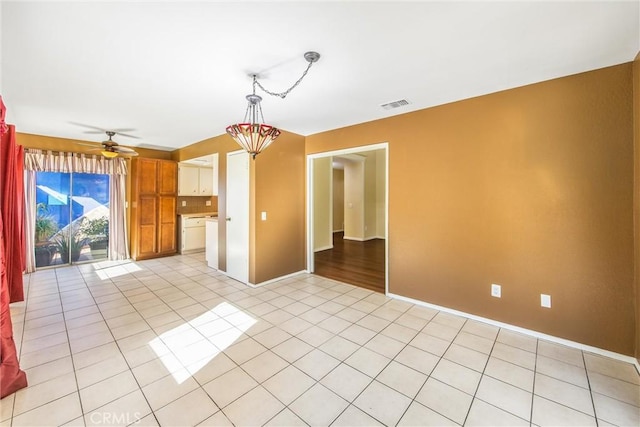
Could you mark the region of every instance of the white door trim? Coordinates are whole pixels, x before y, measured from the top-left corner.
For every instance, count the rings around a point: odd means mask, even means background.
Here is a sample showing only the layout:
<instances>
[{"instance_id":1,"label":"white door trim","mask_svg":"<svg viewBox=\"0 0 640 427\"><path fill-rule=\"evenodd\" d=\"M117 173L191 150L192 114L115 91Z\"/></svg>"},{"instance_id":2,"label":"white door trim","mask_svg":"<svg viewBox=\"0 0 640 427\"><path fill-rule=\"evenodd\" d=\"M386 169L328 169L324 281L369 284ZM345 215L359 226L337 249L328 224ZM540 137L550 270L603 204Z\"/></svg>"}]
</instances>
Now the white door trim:
<instances>
[{"instance_id":1,"label":"white door trim","mask_svg":"<svg viewBox=\"0 0 640 427\"><path fill-rule=\"evenodd\" d=\"M249 162L249 155L244 149L227 153L227 189L226 206L227 204L226 217L222 220L230 221L234 221L233 226L227 221L227 244L225 249L227 258L227 264L225 274L245 284L249 284L250 229L250 215L249 213L250 203L249 199L250 195L249 168L246 172L246 188L242 189L246 191L246 212L242 212L241 218L237 216L234 209L229 210L230 199L229 195L230 183L229 174L232 172L230 166L230 159L239 156L243 156L242 160ZM239 263L242 268L235 268L230 271L232 251L229 250L231 241L234 237L230 235L230 228L238 224L245 227L246 237L246 241L242 242L236 242L236 248L241 247L242 256L246 258L240 264L236 259L234 266L239 267ZM235 218L231 218L232 213Z\"/></svg>"},{"instance_id":2,"label":"white door trim","mask_svg":"<svg viewBox=\"0 0 640 427\"><path fill-rule=\"evenodd\" d=\"M307 154L307 177L306 200L307 213L306 226L307 252L307 271L313 274L314 268L314 237L313 229L314 219L313 190L314 186L313 177L313 160L319 158L330 157L367 151L385 149L385 257L385 294L389 294L389 238L388 240L389 231L389 146L388 142L384 142L375 144L325 152L312 154Z\"/></svg>"}]
</instances>

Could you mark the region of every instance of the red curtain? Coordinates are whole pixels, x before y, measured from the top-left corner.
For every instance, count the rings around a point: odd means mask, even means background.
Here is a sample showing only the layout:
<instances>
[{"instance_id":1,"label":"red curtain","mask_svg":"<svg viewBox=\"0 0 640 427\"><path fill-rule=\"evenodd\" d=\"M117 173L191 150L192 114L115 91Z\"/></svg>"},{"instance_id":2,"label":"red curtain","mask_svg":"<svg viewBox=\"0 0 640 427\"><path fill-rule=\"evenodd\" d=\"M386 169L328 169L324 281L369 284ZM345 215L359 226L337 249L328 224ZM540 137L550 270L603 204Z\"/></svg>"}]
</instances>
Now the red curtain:
<instances>
[{"instance_id":1,"label":"red curtain","mask_svg":"<svg viewBox=\"0 0 640 427\"><path fill-rule=\"evenodd\" d=\"M15 129L13 125L6 126L4 120L6 110L0 96L0 196L2 211L0 217L0 372L0 399L22 388L27 386L26 373L20 369L14 339L9 303L24 300L22 274L24 267L24 210L23 165L22 147L17 147L15 143Z\"/></svg>"},{"instance_id":2,"label":"red curtain","mask_svg":"<svg viewBox=\"0 0 640 427\"><path fill-rule=\"evenodd\" d=\"M6 268L7 279L9 287L10 302L24 301L22 274L25 268L24 254L25 250L24 237L24 208L23 147L15 145L15 129L14 125L8 125L8 131L2 137L0 158L4 177L0 182L0 192L2 199L2 217L4 229Z\"/></svg>"}]
</instances>

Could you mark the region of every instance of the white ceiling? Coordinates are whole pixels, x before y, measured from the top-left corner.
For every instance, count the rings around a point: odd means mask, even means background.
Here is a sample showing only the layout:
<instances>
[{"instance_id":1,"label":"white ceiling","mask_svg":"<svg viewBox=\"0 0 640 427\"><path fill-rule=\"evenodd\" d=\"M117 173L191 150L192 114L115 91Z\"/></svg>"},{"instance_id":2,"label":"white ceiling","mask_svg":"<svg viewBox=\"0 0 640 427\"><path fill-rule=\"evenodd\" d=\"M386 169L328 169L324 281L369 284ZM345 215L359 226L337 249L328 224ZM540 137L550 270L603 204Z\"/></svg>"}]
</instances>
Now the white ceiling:
<instances>
[{"instance_id":1,"label":"white ceiling","mask_svg":"<svg viewBox=\"0 0 640 427\"><path fill-rule=\"evenodd\" d=\"M225 126L242 120L246 106L244 96L251 91L250 73L258 72L268 90L281 91L292 85L307 65L302 54L312 49L323 55L304 80L285 100L264 94L263 108L266 121L282 129L307 135L567 75L632 61L640 49L640 1L395 2L337 1L278 2L266 1L152 2L96 1L1 1L1 68L0 91L8 108L7 118L20 132L94 141L104 140L78 123L105 129L126 128L139 139L115 136L120 144L172 150L225 132ZM384 110L379 105L406 98L411 104L394 110Z\"/></svg>"}]
</instances>

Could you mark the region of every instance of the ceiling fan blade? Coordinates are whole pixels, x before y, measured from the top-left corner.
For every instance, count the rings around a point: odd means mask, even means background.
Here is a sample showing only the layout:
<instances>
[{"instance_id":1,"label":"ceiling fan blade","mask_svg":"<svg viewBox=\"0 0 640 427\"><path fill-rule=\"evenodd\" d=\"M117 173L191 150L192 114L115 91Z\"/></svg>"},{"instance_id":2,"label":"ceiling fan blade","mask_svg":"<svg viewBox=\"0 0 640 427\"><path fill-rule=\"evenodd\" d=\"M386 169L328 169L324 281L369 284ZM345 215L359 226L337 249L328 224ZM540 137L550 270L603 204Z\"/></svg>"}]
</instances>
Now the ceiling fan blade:
<instances>
[{"instance_id":1,"label":"ceiling fan blade","mask_svg":"<svg viewBox=\"0 0 640 427\"><path fill-rule=\"evenodd\" d=\"M120 132L121 131L115 130L116 134L120 136L135 139L140 139L140 137L133 135ZM136 129L132 129L130 130L134 130Z\"/></svg>"},{"instance_id":2,"label":"ceiling fan blade","mask_svg":"<svg viewBox=\"0 0 640 427\"><path fill-rule=\"evenodd\" d=\"M90 129L92 129L96 131L101 131L98 133L103 133L106 131L102 129L103 128L76 122L71 121L67 122L69 123L76 126L84 127Z\"/></svg>"},{"instance_id":3,"label":"ceiling fan blade","mask_svg":"<svg viewBox=\"0 0 640 427\"><path fill-rule=\"evenodd\" d=\"M87 146L97 148L102 144L100 143L94 143L86 142L88 143L83 142L79 142L78 145Z\"/></svg>"},{"instance_id":4,"label":"ceiling fan blade","mask_svg":"<svg viewBox=\"0 0 640 427\"><path fill-rule=\"evenodd\" d=\"M137 130L134 128L104 128L91 125L84 124L82 123L69 121L71 122L67 122L76 126L84 127L91 130L84 131L83 133L88 134L103 134L107 132L107 131L111 131L119 135L137 139L139 139L139 137L125 133L135 131Z\"/></svg>"},{"instance_id":5,"label":"ceiling fan blade","mask_svg":"<svg viewBox=\"0 0 640 427\"><path fill-rule=\"evenodd\" d=\"M121 146L114 146L113 149L118 152L121 153L137 153L136 151L130 148Z\"/></svg>"},{"instance_id":6,"label":"ceiling fan blade","mask_svg":"<svg viewBox=\"0 0 640 427\"><path fill-rule=\"evenodd\" d=\"M123 133L118 130L113 130L113 132L117 135L124 136L132 138L139 138L139 137L132 135ZM82 133L89 134L103 134L107 131L92 130L88 130L90 131L85 131ZM129 130L136 130L134 129L126 129Z\"/></svg>"},{"instance_id":7,"label":"ceiling fan blade","mask_svg":"<svg viewBox=\"0 0 640 427\"><path fill-rule=\"evenodd\" d=\"M116 151L118 154L119 155L127 157L133 157L138 156L138 153L134 151L128 152L130 151L126 151L116 150Z\"/></svg>"}]
</instances>

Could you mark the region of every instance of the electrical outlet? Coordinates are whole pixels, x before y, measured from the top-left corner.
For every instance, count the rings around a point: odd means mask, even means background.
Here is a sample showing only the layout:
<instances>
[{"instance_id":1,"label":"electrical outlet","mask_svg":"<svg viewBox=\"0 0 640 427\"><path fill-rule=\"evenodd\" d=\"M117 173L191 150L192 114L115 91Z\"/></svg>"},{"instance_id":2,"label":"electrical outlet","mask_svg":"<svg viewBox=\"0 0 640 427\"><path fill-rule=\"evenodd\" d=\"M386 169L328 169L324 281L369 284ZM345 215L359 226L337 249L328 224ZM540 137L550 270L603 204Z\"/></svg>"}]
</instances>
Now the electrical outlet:
<instances>
[{"instance_id":1,"label":"electrical outlet","mask_svg":"<svg viewBox=\"0 0 640 427\"><path fill-rule=\"evenodd\" d=\"M211 202L212 201L208 200L206 202L205 200L205 205L207 206L211 206Z\"/></svg>"},{"instance_id":2,"label":"electrical outlet","mask_svg":"<svg viewBox=\"0 0 640 427\"><path fill-rule=\"evenodd\" d=\"M491 287L491 295L492 297L501 298L501 285L496 284L492 284Z\"/></svg>"},{"instance_id":3,"label":"electrical outlet","mask_svg":"<svg viewBox=\"0 0 640 427\"><path fill-rule=\"evenodd\" d=\"M541 306L547 308L551 308L551 295L541 294Z\"/></svg>"},{"instance_id":4,"label":"electrical outlet","mask_svg":"<svg viewBox=\"0 0 640 427\"><path fill-rule=\"evenodd\" d=\"M188 204L187 203L186 201L182 201L182 207L184 207Z\"/></svg>"}]
</instances>

